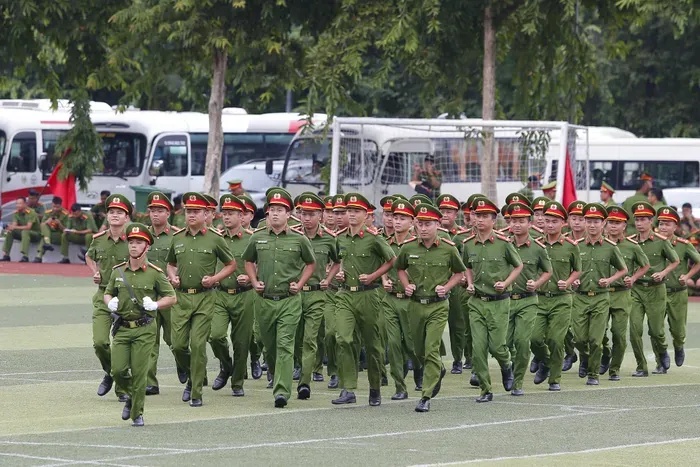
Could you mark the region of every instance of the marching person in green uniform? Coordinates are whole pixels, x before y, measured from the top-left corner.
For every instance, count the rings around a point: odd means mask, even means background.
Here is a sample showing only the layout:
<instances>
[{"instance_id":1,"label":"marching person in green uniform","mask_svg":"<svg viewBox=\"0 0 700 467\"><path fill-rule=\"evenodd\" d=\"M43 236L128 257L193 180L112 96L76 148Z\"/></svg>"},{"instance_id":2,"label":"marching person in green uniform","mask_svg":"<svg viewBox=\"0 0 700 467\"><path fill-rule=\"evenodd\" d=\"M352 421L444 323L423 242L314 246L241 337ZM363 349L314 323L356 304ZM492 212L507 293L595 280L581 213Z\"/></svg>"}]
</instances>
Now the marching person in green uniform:
<instances>
[{"instance_id":1,"label":"marching person in green uniform","mask_svg":"<svg viewBox=\"0 0 700 467\"><path fill-rule=\"evenodd\" d=\"M207 214L207 218L206 225L219 231L223 231L223 225L222 214L215 212L218 205L218 201L211 196L212 195L204 194L203 195L206 199L208 203Z\"/></svg>"},{"instance_id":2,"label":"marching person in green uniform","mask_svg":"<svg viewBox=\"0 0 700 467\"><path fill-rule=\"evenodd\" d=\"M67 219L61 238L61 245L60 250L63 257L58 264L70 264L69 253L69 243L84 245L85 251L90 247L93 236L98 230L91 213L82 211L80 204L74 203L71 207L71 211Z\"/></svg>"},{"instance_id":3,"label":"marching person in green uniform","mask_svg":"<svg viewBox=\"0 0 700 467\"><path fill-rule=\"evenodd\" d=\"M41 223L41 230L42 236L37 249L37 254L33 262L41 264L43 255L45 251L54 251L53 245L60 245L63 233L68 220L69 212L62 207L62 198L55 196L52 200L52 209L46 212Z\"/></svg>"},{"instance_id":4,"label":"marching person in green uniform","mask_svg":"<svg viewBox=\"0 0 700 467\"><path fill-rule=\"evenodd\" d=\"M684 347L686 336L686 330L688 306L688 290L687 281L700 272L700 255L690 241L674 235L680 221L680 217L675 209L665 206L657 210L657 219L659 223L659 232L667 238L675 250L680 260L679 266L671 271L666 282L667 297L666 302L666 315L673 342L675 364L679 367L683 365L685 357Z\"/></svg>"},{"instance_id":5,"label":"marching person in green uniform","mask_svg":"<svg viewBox=\"0 0 700 467\"><path fill-rule=\"evenodd\" d=\"M107 229L93 236L93 240L89 249L86 254L86 263L93 274L93 282L98 285L98 289L93 297L93 308L92 322L93 344L96 355L100 362L105 374L97 392L98 396L104 396L111 390L113 383L111 372L110 332L112 324L110 312L104 302L105 289L109 283L113 267L128 260L129 254L125 231L126 224L129 223L133 208L131 203L124 195L117 194L109 196L105 201ZM115 391L121 402L127 402L124 388L117 384Z\"/></svg>"},{"instance_id":6,"label":"marching person in green uniform","mask_svg":"<svg viewBox=\"0 0 700 467\"><path fill-rule=\"evenodd\" d=\"M392 237L394 233L393 224L392 206L395 199L393 196L394 195L381 198L380 203L382 205L383 215L382 220L383 226L380 230L381 235L387 240Z\"/></svg>"},{"instance_id":7,"label":"marching person in green uniform","mask_svg":"<svg viewBox=\"0 0 700 467\"><path fill-rule=\"evenodd\" d=\"M175 291L167 279L162 269L147 261L146 254L149 247L153 242L153 238L145 224L133 223L126 228L129 256L129 261L114 266L104 293L104 302L108 309L120 317L114 322L113 340L111 349L112 361L112 375L118 385L124 388L127 399L122 412L122 420L132 419L132 426L144 426L143 414L146 391L148 369L156 334L155 316L158 310L170 307L176 303Z\"/></svg>"},{"instance_id":8,"label":"marching person in green uniform","mask_svg":"<svg viewBox=\"0 0 700 467\"><path fill-rule=\"evenodd\" d=\"M244 205L245 209L241 216L241 226L245 229L251 229L251 224L254 218L257 208L254 202L249 196L245 195L237 196Z\"/></svg>"},{"instance_id":9,"label":"marching person in green uniform","mask_svg":"<svg viewBox=\"0 0 700 467\"><path fill-rule=\"evenodd\" d=\"M339 397L331 402L335 404L356 403L355 391L357 387L359 352L359 348L355 346L355 328L357 327L366 350L370 390L369 401L370 406L379 406L381 402L380 390L384 357L384 352L380 330L381 296L383 291L379 290L381 277L390 270L395 259L394 253L383 238L375 230L367 228L364 224L366 213L370 204L364 196L358 193L347 193L344 198L349 227L338 232L337 240L343 268L338 274L342 284L335 296L336 316L336 335L340 380L342 390Z\"/></svg>"},{"instance_id":10,"label":"marching person in green uniform","mask_svg":"<svg viewBox=\"0 0 700 467\"><path fill-rule=\"evenodd\" d=\"M41 241L40 222L35 211L27 207L25 197L19 197L16 201L16 210L13 216L13 220L6 228L3 250L4 254L0 261L9 262L12 245L14 240L21 240L21 246L20 251L22 256L19 262L28 262L28 251L31 243Z\"/></svg>"},{"instance_id":11,"label":"marching person in green uniform","mask_svg":"<svg viewBox=\"0 0 700 467\"><path fill-rule=\"evenodd\" d=\"M615 192L614 188L606 182L602 182L600 190L600 195L601 203L606 209L613 206L617 206L617 203L612 199Z\"/></svg>"},{"instance_id":12,"label":"marching person in green uniform","mask_svg":"<svg viewBox=\"0 0 700 467\"><path fill-rule=\"evenodd\" d=\"M286 190L276 188L268 191L267 200L269 207L269 222L267 228L255 230L242 256L245 263L245 269L255 290L260 296L257 302L256 311L261 337L267 353L268 375L272 374L273 393L275 407L280 408L286 406L291 394L294 346L296 331L302 312L302 298L300 293L313 274L316 266L314 253L308 238L290 229L288 222L294 201Z\"/></svg>"},{"instance_id":13,"label":"marching person in green uniform","mask_svg":"<svg viewBox=\"0 0 700 467\"><path fill-rule=\"evenodd\" d=\"M610 285L625 276L628 271L625 261L615 243L603 236L603 232L607 215L605 208L600 203L588 203L583 208L587 234L585 238L577 241L580 253L582 270L580 276L573 284L576 289L572 304L572 327L575 344L581 356L579 377L583 371L588 377L586 385L598 385L602 353L602 344L609 315L610 299Z\"/></svg>"},{"instance_id":14,"label":"marching person in green uniform","mask_svg":"<svg viewBox=\"0 0 700 467\"><path fill-rule=\"evenodd\" d=\"M417 229L417 236L404 242L401 247L396 263L399 278L406 294L410 299L408 306L408 322L418 362L424 369L421 399L415 409L418 412L428 412L430 408L430 400L439 393L446 370L442 362L440 350L443 332L448 320L449 308L447 301L451 290L460 284L466 270L465 266L453 242L438 238L437 231L441 216L440 210L432 205L421 205L416 209Z\"/></svg>"},{"instance_id":15,"label":"marching person in green uniform","mask_svg":"<svg viewBox=\"0 0 700 467\"><path fill-rule=\"evenodd\" d=\"M253 232L242 227L242 219L245 208L244 202L233 194L224 194L219 202L223 215L224 229L222 234L237 265L236 273L222 279L219 283L219 290L215 292L217 296L211 324L211 332L209 340L213 353L220 363L220 372L211 387L216 391L225 387L231 377L232 396L241 397L245 395L243 387L246 374L246 364L252 336L255 318L254 304L255 300L255 293L249 277L244 271L242 257ZM233 359L230 355L227 336L230 324L231 330L230 338L233 351ZM217 269L223 268L224 264L219 262Z\"/></svg>"},{"instance_id":16,"label":"marching person in green uniform","mask_svg":"<svg viewBox=\"0 0 700 467\"><path fill-rule=\"evenodd\" d=\"M531 347L538 365L534 379L535 384L540 384L549 378L549 391L559 391L562 371L566 336L571 321L572 305L571 286L581 273L581 261L579 249L575 241L561 234L567 219L567 211L561 204L555 201L547 202L545 213L547 234L543 240L552 265L552 276L538 291L539 308L531 338Z\"/></svg>"},{"instance_id":17,"label":"marching person in green uniform","mask_svg":"<svg viewBox=\"0 0 700 467\"><path fill-rule=\"evenodd\" d=\"M336 219L335 215L333 211L333 196L325 196L323 200L324 200L324 208L322 220L322 224L326 227L334 233L336 229Z\"/></svg>"},{"instance_id":18,"label":"marching person in green uniform","mask_svg":"<svg viewBox=\"0 0 700 467\"><path fill-rule=\"evenodd\" d=\"M667 293L664 279L679 265L679 257L670 242L663 236L654 233L652 229L655 213L653 207L645 201L640 201L633 205L634 224L637 230L638 234L629 238L636 241L649 259L650 265L648 272L633 285L631 294L632 304L630 315L630 343L634 352L637 365L636 371L631 376L638 377L644 377L648 376L647 360L644 352L642 338L644 317L647 316L648 332L656 358L657 368L654 372L658 374L665 373L670 366L670 359L665 338L664 320L666 311L666 298Z\"/></svg>"},{"instance_id":19,"label":"marching person in green uniform","mask_svg":"<svg viewBox=\"0 0 700 467\"><path fill-rule=\"evenodd\" d=\"M171 245L173 236L178 230L169 225L168 220L173 207L167 195L158 191L152 191L147 198L147 206L151 223L148 229L153 239L148 252L148 261L163 270L167 271L167 258ZM167 307L161 307L155 312L156 322L156 329L155 342L148 371L146 395L155 395L160 393L157 377L157 367L159 355L161 332L164 341L172 350L171 329L171 309ZM183 369L177 368L178 378L183 385L186 381L186 374Z\"/></svg>"},{"instance_id":20,"label":"marching person in green uniform","mask_svg":"<svg viewBox=\"0 0 700 467\"><path fill-rule=\"evenodd\" d=\"M187 227L175 233L166 259L168 263L167 269L170 282L176 288L177 305L171 308L171 340L177 366L186 372L187 380L181 399L192 407L202 407L202 389L206 376L206 366L207 362L206 345L211 329L211 323L217 298L215 291L216 284L233 273L236 268L235 260L229 249L228 245L221 234L205 225L210 202L200 193L189 192L182 195L186 214ZM225 266L217 271L219 262Z\"/></svg>"},{"instance_id":21,"label":"marching person in green uniform","mask_svg":"<svg viewBox=\"0 0 700 467\"><path fill-rule=\"evenodd\" d=\"M500 366L503 386L506 391L512 391L514 379L513 369L510 352L506 341L509 321L511 286L522 271L523 265L517 252L509 239L496 233L493 229L499 210L495 204L486 198L475 198L472 211L476 214L475 233L463 240L462 258L467 268L467 293L471 295L469 302L470 321L473 345L474 372L479 381L481 393L476 402L490 402L493 398L488 362L489 353L495 358Z\"/></svg>"},{"instance_id":22,"label":"marching person in green uniform","mask_svg":"<svg viewBox=\"0 0 700 467\"><path fill-rule=\"evenodd\" d=\"M530 352L530 340L539 307L538 302L537 290L548 281L552 274L552 265L542 241L531 237L530 233L533 211L524 201L513 201L508 205L507 209L511 219L511 230L513 237L513 244L523 264L522 271L513 284L513 291L511 295L510 311L508 323L507 342L508 347L514 352L513 361L514 382L511 394L515 396L524 396L523 383L524 377L528 367Z\"/></svg>"},{"instance_id":23,"label":"marching person in green uniform","mask_svg":"<svg viewBox=\"0 0 700 467\"><path fill-rule=\"evenodd\" d=\"M176 195L172 201L173 205L173 209L171 214L170 225L177 228L181 229L186 227L185 213L185 209L182 205L182 195Z\"/></svg>"},{"instance_id":24,"label":"marching person in green uniform","mask_svg":"<svg viewBox=\"0 0 700 467\"><path fill-rule=\"evenodd\" d=\"M545 230L546 226L545 208L550 199L543 197L538 197L533 200L531 206L534 212L533 219L533 224L530 229L530 233L533 238L544 237L546 234Z\"/></svg>"},{"instance_id":25,"label":"marching person in green uniform","mask_svg":"<svg viewBox=\"0 0 700 467\"><path fill-rule=\"evenodd\" d=\"M586 222L583 214L583 210L586 204L584 201L576 200L567 207L569 232L564 235L577 242L585 238L586 234ZM574 343L573 331L571 325L567 331L565 342L565 355L562 370L564 372L569 371L572 367L574 363L578 361L578 357ZM580 365L579 370L579 377L584 378L587 373L587 365Z\"/></svg>"},{"instance_id":26,"label":"marching person in green uniform","mask_svg":"<svg viewBox=\"0 0 700 467\"><path fill-rule=\"evenodd\" d=\"M627 345L627 329L632 304L631 297L631 289L634 283L647 272L650 266L648 258L636 241L624 237L629 215L622 207L612 206L608 210L608 216L606 224L607 238L616 243L625 261L629 273L623 278L612 283L610 290L610 328L612 339L612 349L608 346L607 331L603 343L603 355L599 374L604 374L610 369L609 381L620 381L620 370Z\"/></svg>"}]
</instances>

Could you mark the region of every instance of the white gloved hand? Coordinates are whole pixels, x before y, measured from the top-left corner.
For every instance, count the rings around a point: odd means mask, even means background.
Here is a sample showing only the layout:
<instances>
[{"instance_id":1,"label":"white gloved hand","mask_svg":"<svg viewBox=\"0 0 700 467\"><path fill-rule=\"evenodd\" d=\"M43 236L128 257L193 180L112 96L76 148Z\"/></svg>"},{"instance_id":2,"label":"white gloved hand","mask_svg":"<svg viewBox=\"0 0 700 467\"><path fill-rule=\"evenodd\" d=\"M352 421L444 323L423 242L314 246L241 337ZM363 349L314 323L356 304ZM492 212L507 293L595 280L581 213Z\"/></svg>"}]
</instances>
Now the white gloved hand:
<instances>
[{"instance_id":1,"label":"white gloved hand","mask_svg":"<svg viewBox=\"0 0 700 467\"><path fill-rule=\"evenodd\" d=\"M144 297L143 302L143 306L145 310L150 311L154 311L158 309L158 304L149 297Z\"/></svg>"},{"instance_id":2,"label":"white gloved hand","mask_svg":"<svg viewBox=\"0 0 700 467\"><path fill-rule=\"evenodd\" d=\"M119 301L118 297L113 297L108 303L108 309L113 312L116 312L118 308L119 302Z\"/></svg>"}]
</instances>

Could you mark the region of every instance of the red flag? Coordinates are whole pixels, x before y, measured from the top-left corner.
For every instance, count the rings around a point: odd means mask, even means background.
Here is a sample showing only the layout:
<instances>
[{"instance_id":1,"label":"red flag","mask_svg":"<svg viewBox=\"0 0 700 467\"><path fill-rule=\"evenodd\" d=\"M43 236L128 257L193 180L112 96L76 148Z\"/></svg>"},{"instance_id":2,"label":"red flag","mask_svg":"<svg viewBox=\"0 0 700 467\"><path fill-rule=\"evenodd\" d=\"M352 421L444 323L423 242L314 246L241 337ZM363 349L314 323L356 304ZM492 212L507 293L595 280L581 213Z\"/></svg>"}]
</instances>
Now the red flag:
<instances>
[{"instance_id":1,"label":"red flag","mask_svg":"<svg viewBox=\"0 0 700 467\"><path fill-rule=\"evenodd\" d=\"M61 197L63 202L62 204L64 208L70 210L71 207L76 201L75 175L69 174L67 178L63 180L59 180L58 173L63 164L59 162L54 169L47 182L48 190L51 193L55 196Z\"/></svg>"},{"instance_id":2,"label":"red flag","mask_svg":"<svg viewBox=\"0 0 700 467\"><path fill-rule=\"evenodd\" d=\"M575 181L571 164L571 160L569 152L567 148L565 167L564 181L563 188L563 206L566 207L571 203L577 200Z\"/></svg>"}]
</instances>

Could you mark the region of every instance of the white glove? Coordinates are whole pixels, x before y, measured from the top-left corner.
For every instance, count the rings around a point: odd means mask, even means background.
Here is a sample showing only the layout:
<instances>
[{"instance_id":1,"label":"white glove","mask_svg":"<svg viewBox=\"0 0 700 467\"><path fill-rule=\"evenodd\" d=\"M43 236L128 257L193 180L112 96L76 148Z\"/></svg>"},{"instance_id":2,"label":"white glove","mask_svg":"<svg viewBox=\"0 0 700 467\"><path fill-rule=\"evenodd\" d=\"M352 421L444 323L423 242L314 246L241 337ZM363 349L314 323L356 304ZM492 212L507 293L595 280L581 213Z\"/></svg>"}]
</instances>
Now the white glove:
<instances>
[{"instance_id":1,"label":"white glove","mask_svg":"<svg viewBox=\"0 0 700 467\"><path fill-rule=\"evenodd\" d=\"M149 297L144 297L143 302L143 308L148 311L154 311L158 309L158 304Z\"/></svg>"},{"instance_id":2,"label":"white glove","mask_svg":"<svg viewBox=\"0 0 700 467\"><path fill-rule=\"evenodd\" d=\"M108 309L113 312L116 312L118 308L119 302L119 301L118 297L113 297L108 303Z\"/></svg>"}]
</instances>

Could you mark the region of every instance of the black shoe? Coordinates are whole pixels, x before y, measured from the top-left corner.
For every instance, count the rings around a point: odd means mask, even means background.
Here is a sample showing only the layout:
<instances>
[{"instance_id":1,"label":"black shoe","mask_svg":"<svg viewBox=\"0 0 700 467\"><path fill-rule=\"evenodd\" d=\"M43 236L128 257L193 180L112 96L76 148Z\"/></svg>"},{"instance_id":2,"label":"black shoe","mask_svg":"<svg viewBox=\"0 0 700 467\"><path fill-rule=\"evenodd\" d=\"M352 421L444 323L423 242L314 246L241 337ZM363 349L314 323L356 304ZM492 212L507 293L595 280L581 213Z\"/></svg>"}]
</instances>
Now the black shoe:
<instances>
[{"instance_id":1,"label":"black shoe","mask_svg":"<svg viewBox=\"0 0 700 467\"><path fill-rule=\"evenodd\" d=\"M42 263L42 258L40 257L35 257L33 261L31 262L36 263Z\"/></svg>"},{"instance_id":2,"label":"black shoe","mask_svg":"<svg viewBox=\"0 0 700 467\"><path fill-rule=\"evenodd\" d=\"M674 351L674 358L676 366L680 367L682 366L684 362L685 356L684 348L680 347L682 348L676 349Z\"/></svg>"},{"instance_id":3,"label":"black shoe","mask_svg":"<svg viewBox=\"0 0 700 467\"><path fill-rule=\"evenodd\" d=\"M44 244L42 248L43 248L44 251L54 251L54 247L50 244Z\"/></svg>"},{"instance_id":4,"label":"black shoe","mask_svg":"<svg viewBox=\"0 0 700 467\"><path fill-rule=\"evenodd\" d=\"M0 262L10 262L11 260L10 256L8 255L4 255L0 260Z\"/></svg>"},{"instance_id":5,"label":"black shoe","mask_svg":"<svg viewBox=\"0 0 700 467\"><path fill-rule=\"evenodd\" d=\"M538 371L539 365L539 361L535 358L533 356L532 362L531 360L529 371L530 369L530 373L534 373Z\"/></svg>"},{"instance_id":6,"label":"black shoe","mask_svg":"<svg viewBox=\"0 0 700 467\"><path fill-rule=\"evenodd\" d=\"M467 369L470 370L473 368L473 364L472 359L465 359L465 361L463 365L463 369Z\"/></svg>"},{"instance_id":7,"label":"black shoe","mask_svg":"<svg viewBox=\"0 0 700 467\"><path fill-rule=\"evenodd\" d=\"M329 382L327 386L330 389L334 389L338 388L339 383L337 375L333 375L332 377L331 375Z\"/></svg>"},{"instance_id":8,"label":"black shoe","mask_svg":"<svg viewBox=\"0 0 700 467\"><path fill-rule=\"evenodd\" d=\"M599 385L599 381L597 378L593 378L589 377L586 383L586 385L597 386Z\"/></svg>"},{"instance_id":9,"label":"black shoe","mask_svg":"<svg viewBox=\"0 0 700 467\"><path fill-rule=\"evenodd\" d=\"M70 260L67 258L63 258L57 263L60 264L70 264ZM143 426L143 419L141 416L141 425L132 425L135 426Z\"/></svg>"},{"instance_id":10,"label":"black shoe","mask_svg":"<svg viewBox=\"0 0 700 467\"><path fill-rule=\"evenodd\" d=\"M216 378L212 386L212 390L217 391L225 387L227 383L230 376L231 375L227 372L223 370L222 369Z\"/></svg>"},{"instance_id":11,"label":"black shoe","mask_svg":"<svg viewBox=\"0 0 700 467\"><path fill-rule=\"evenodd\" d=\"M413 373L415 385L415 391L422 391L423 375L423 368L418 368L414 367Z\"/></svg>"},{"instance_id":12,"label":"black shoe","mask_svg":"<svg viewBox=\"0 0 700 467\"><path fill-rule=\"evenodd\" d=\"M513 386L514 380L514 376L512 364L509 364L507 368L501 370L502 376L502 381L505 391L507 392L511 391Z\"/></svg>"},{"instance_id":13,"label":"black shoe","mask_svg":"<svg viewBox=\"0 0 700 467\"><path fill-rule=\"evenodd\" d=\"M132 421L132 422L131 426L136 427L143 427L144 425L144 420L142 414Z\"/></svg>"},{"instance_id":14,"label":"black shoe","mask_svg":"<svg viewBox=\"0 0 700 467\"><path fill-rule=\"evenodd\" d=\"M122 417L122 420L127 420L130 418L131 412L132 403L131 399L127 397L127 400L125 401L125 405L123 409L121 417Z\"/></svg>"},{"instance_id":15,"label":"black shoe","mask_svg":"<svg viewBox=\"0 0 700 467\"><path fill-rule=\"evenodd\" d=\"M245 396L245 393L243 388L236 388L232 389L232 396L235 397L241 397Z\"/></svg>"},{"instance_id":16,"label":"black shoe","mask_svg":"<svg viewBox=\"0 0 700 467\"><path fill-rule=\"evenodd\" d=\"M549 391L555 392L561 390L561 387L559 383L551 383L553 384L549 384Z\"/></svg>"},{"instance_id":17,"label":"black shoe","mask_svg":"<svg viewBox=\"0 0 700 467\"><path fill-rule=\"evenodd\" d=\"M262 364L261 365L261 370L267 372L269 368L267 362L263 360Z\"/></svg>"},{"instance_id":18,"label":"black shoe","mask_svg":"<svg viewBox=\"0 0 700 467\"><path fill-rule=\"evenodd\" d=\"M190 407L201 407L203 404L202 399L191 399L189 402Z\"/></svg>"},{"instance_id":19,"label":"black shoe","mask_svg":"<svg viewBox=\"0 0 700 467\"><path fill-rule=\"evenodd\" d=\"M388 386L388 379L386 375L383 375L381 381L381 386Z\"/></svg>"},{"instance_id":20,"label":"black shoe","mask_svg":"<svg viewBox=\"0 0 700 467\"><path fill-rule=\"evenodd\" d=\"M255 361L251 362L250 367L251 365L251 375L254 380L257 380L261 378L262 374L262 368L259 361L255 360Z\"/></svg>"},{"instance_id":21,"label":"black shoe","mask_svg":"<svg viewBox=\"0 0 700 467\"><path fill-rule=\"evenodd\" d=\"M662 356L661 362L661 366L666 370L668 370L670 367L670 357L668 352L666 350Z\"/></svg>"},{"instance_id":22,"label":"black shoe","mask_svg":"<svg viewBox=\"0 0 700 467\"><path fill-rule=\"evenodd\" d=\"M601 360L601 364L599 370L599 374L602 375L606 374L609 369L611 357L609 356L603 356Z\"/></svg>"},{"instance_id":23,"label":"black shoe","mask_svg":"<svg viewBox=\"0 0 700 467\"><path fill-rule=\"evenodd\" d=\"M350 392L344 389L343 389L340 394L339 398L332 400L332 404L338 405L345 404L356 403L356 397L354 392Z\"/></svg>"},{"instance_id":24,"label":"black shoe","mask_svg":"<svg viewBox=\"0 0 700 467\"><path fill-rule=\"evenodd\" d=\"M564 361L562 367L562 371L564 372L568 371L572 368L573 364L579 359L575 353L574 354L565 356Z\"/></svg>"},{"instance_id":25,"label":"black shoe","mask_svg":"<svg viewBox=\"0 0 700 467\"><path fill-rule=\"evenodd\" d=\"M118 396L118 401L121 403L126 403L128 399L129 401L129 396L125 394L121 394L123 395Z\"/></svg>"},{"instance_id":26,"label":"black shoe","mask_svg":"<svg viewBox=\"0 0 700 467\"><path fill-rule=\"evenodd\" d=\"M520 388L516 389L514 389L511 391L511 395L516 396L523 396L524 394L524 390Z\"/></svg>"},{"instance_id":27,"label":"black shoe","mask_svg":"<svg viewBox=\"0 0 700 467\"><path fill-rule=\"evenodd\" d=\"M457 361L454 361L452 366L451 373L452 374L462 374L463 370L462 369L462 364L461 360Z\"/></svg>"},{"instance_id":28,"label":"black shoe","mask_svg":"<svg viewBox=\"0 0 700 467\"><path fill-rule=\"evenodd\" d=\"M579 378L584 378L587 376L588 372L588 358L584 358L583 355L580 360L580 363L578 373Z\"/></svg>"},{"instance_id":29,"label":"black shoe","mask_svg":"<svg viewBox=\"0 0 700 467\"><path fill-rule=\"evenodd\" d=\"M293 381L298 381L300 380L301 372L301 368L299 367L295 367L293 371Z\"/></svg>"},{"instance_id":30,"label":"black shoe","mask_svg":"<svg viewBox=\"0 0 700 467\"><path fill-rule=\"evenodd\" d=\"M21 263L27 263L29 262L29 258L26 256L22 256L22 258L18 261Z\"/></svg>"},{"instance_id":31,"label":"black shoe","mask_svg":"<svg viewBox=\"0 0 700 467\"><path fill-rule=\"evenodd\" d=\"M186 373L183 369L177 368L177 373L178 379L181 384L185 384L186 383L188 378Z\"/></svg>"},{"instance_id":32,"label":"black shoe","mask_svg":"<svg viewBox=\"0 0 700 467\"><path fill-rule=\"evenodd\" d=\"M323 374L314 372L312 375L312 381L317 382L322 382L324 381L324 377Z\"/></svg>"},{"instance_id":33,"label":"black shoe","mask_svg":"<svg viewBox=\"0 0 700 467\"><path fill-rule=\"evenodd\" d=\"M298 399L302 400L306 400L310 398L311 393L309 385L303 384L299 385L299 386L297 390L298 394Z\"/></svg>"},{"instance_id":34,"label":"black shoe","mask_svg":"<svg viewBox=\"0 0 700 467\"><path fill-rule=\"evenodd\" d=\"M426 398L422 398L418 403L416 407L415 406L415 411L420 413L429 412L430 408L430 399Z\"/></svg>"},{"instance_id":35,"label":"black shoe","mask_svg":"<svg viewBox=\"0 0 700 467\"><path fill-rule=\"evenodd\" d=\"M188 380L185 388L183 392L182 399L183 402L187 402L190 401L191 397L192 385L191 381Z\"/></svg>"},{"instance_id":36,"label":"black shoe","mask_svg":"<svg viewBox=\"0 0 700 467\"><path fill-rule=\"evenodd\" d=\"M471 386L478 387L480 386L480 382L478 377L476 373L472 373L469 382Z\"/></svg>"},{"instance_id":37,"label":"black shoe","mask_svg":"<svg viewBox=\"0 0 700 467\"><path fill-rule=\"evenodd\" d=\"M287 404L287 399L284 395L278 394L274 399L274 406L277 408L282 408L286 406Z\"/></svg>"},{"instance_id":38,"label":"black shoe","mask_svg":"<svg viewBox=\"0 0 700 467\"><path fill-rule=\"evenodd\" d=\"M110 392L111 389L113 385L113 379L110 374L105 374L105 375L98 388L97 393L98 396L103 396Z\"/></svg>"},{"instance_id":39,"label":"black shoe","mask_svg":"<svg viewBox=\"0 0 700 467\"><path fill-rule=\"evenodd\" d=\"M655 368L657 369L652 370L652 374L667 374L667 369L661 366L659 366Z\"/></svg>"},{"instance_id":40,"label":"black shoe","mask_svg":"<svg viewBox=\"0 0 700 467\"><path fill-rule=\"evenodd\" d=\"M438 381L434 387L434 388L431 394L431 398L435 398L438 394L441 388L441 384L443 379L446 374L446 370L444 366L443 366L441 370L440 375Z\"/></svg>"},{"instance_id":41,"label":"black shoe","mask_svg":"<svg viewBox=\"0 0 700 467\"><path fill-rule=\"evenodd\" d=\"M540 384L546 380L549 376L550 372L549 368L544 365L544 363L539 363L539 368L535 374L534 381L535 384Z\"/></svg>"},{"instance_id":42,"label":"black shoe","mask_svg":"<svg viewBox=\"0 0 700 467\"><path fill-rule=\"evenodd\" d=\"M369 400L369 405L373 407L380 406L381 402L381 397L380 390L378 389L370 389Z\"/></svg>"},{"instance_id":43,"label":"black shoe","mask_svg":"<svg viewBox=\"0 0 700 467\"><path fill-rule=\"evenodd\" d=\"M632 377L647 377L649 376L648 371L638 370L632 374Z\"/></svg>"},{"instance_id":44,"label":"black shoe","mask_svg":"<svg viewBox=\"0 0 700 467\"><path fill-rule=\"evenodd\" d=\"M408 393L406 392L398 392L391 396L391 400L406 400L408 397Z\"/></svg>"},{"instance_id":45,"label":"black shoe","mask_svg":"<svg viewBox=\"0 0 700 467\"><path fill-rule=\"evenodd\" d=\"M611 374L608 379L611 381L620 381L621 379L619 375L613 375Z\"/></svg>"},{"instance_id":46,"label":"black shoe","mask_svg":"<svg viewBox=\"0 0 700 467\"><path fill-rule=\"evenodd\" d=\"M160 394L159 387L157 386L147 386L146 389L146 395L148 396L152 395L156 395Z\"/></svg>"},{"instance_id":47,"label":"black shoe","mask_svg":"<svg viewBox=\"0 0 700 467\"><path fill-rule=\"evenodd\" d=\"M492 393L488 393L478 397L475 401L478 403L491 402L493 399L493 395Z\"/></svg>"}]
</instances>

